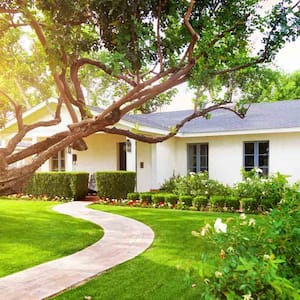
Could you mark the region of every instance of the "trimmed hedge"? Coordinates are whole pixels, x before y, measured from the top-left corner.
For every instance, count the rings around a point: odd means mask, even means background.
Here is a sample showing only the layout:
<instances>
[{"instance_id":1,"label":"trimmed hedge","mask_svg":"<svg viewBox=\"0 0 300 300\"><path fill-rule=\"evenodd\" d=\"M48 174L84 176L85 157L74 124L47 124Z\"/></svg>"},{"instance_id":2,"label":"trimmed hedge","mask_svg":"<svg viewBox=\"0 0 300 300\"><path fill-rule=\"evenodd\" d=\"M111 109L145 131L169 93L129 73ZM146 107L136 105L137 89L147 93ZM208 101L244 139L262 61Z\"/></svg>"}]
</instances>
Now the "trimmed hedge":
<instances>
[{"instance_id":1,"label":"trimmed hedge","mask_svg":"<svg viewBox=\"0 0 300 300\"><path fill-rule=\"evenodd\" d=\"M142 202L151 203L152 201L152 193L150 192L143 192L139 194L140 198L141 203Z\"/></svg>"},{"instance_id":2,"label":"trimmed hedge","mask_svg":"<svg viewBox=\"0 0 300 300\"><path fill-rule=\"evenodd\" d=\"M137 192L132 192L127 194L127 199L130 200L139 200L140 198L140 194Z\"/></svg>"},{"instance_id":3,"label":"trimmed hedge","mask_svg":"<svg viewBox=\"0 0 300 300\"><path fill-rule=\"evenodd\" d=\"M207 197L205 196L196 196L196 197L192 199L194 200L192 201L193 207L194 207L198 210L202 209L200 208L204 208L208 205L208 201L209 202Z\"/></svg>"},{"instance_id":4,"label":"trimmed hedge","mask_svg":"<svg viewBox=\"0 0 300 300\"><path fill-rule=\"evenodd\" d=\"M158 204L162 202L165 202L165 194L160 193L156 193L152 195L152 201L154 204Z\"/></svg>"},{"instance_id":5,"label":"trimmed hedge","mask_svg":"<svg viewBox=\"0 0 300 300\"><path fill-rule=\"evenodd\" d=\"M112 199L126 199L128 193L134 192L136 181L136 173L127 171L107 171L105 172L96 172L95 175L96 185L97 189L97 193L99 197L104 197Z\"/></svg>"},{"instance_id":6,"label":"trimmed hedge","mask_svg":"<svg viewBox=\"0 0 300 300\"><path fill-rule=\"evenodd\" d=\"M165 197L165 202L170 203L172 205L176 205L178 201L178 196L175 194L169 193L171 194L166 194Z\"/></svg>"},{"instance_id":7,"label":"trimmed hedge","mask_svg":"<svg viewBox=\"0 0 300 300\"><path fill-rule=\"evenodd\" d=\"M36 172L33 176L29 181L24 191L27 194L31 194L35 196L39 196L46 195L51 198L57 197L69 199L79 200L83 198L88 192L88 187L89 173L85 172Z\"/></svg>"},{"instance_id":8,"label":"trimmed hedge","mask_svg":"<svg viewBox=\"0 0 300 300\"><path fill-rule=\"evenodd\" d=\"M183 207L191 207L192 205L193 197L188 195L182 195L184 196L180 196L179 199L180 203L183 205L185 206Z\"/></svg>"},{"instance_id":9,"label":"trimmed hedge","mask_svg":"<svg viewBox=\"0 0 300 300\"><path fill-rule=\"evenodd\" d=\"M246 211L250 212L254 212L257 211L258 207L258 203L256 199L252 198L242 198L241 200L243 209Z\"/></svg>"},{"instance_id":10,"label":"trimmed hedge","mask_svg":"<svg viewBox=\"0 0 300 300\"><path fill-rule=\"evenodd\" d=\"M219 196L211 196L210 198L210 202L212 206L212 208L218 210L218 211L222 211L225 205L226 196L221 196L217 195Z\"/></svg>"},{"instance_id":11,"label":"trimmed hedge","mask_svg":"<svg viewBox=\"0 0 300 300\"><path fill-rule=\"evenodd\" d=\"M231 196L227 196L225 200L226 207L231 210L236 210L240 209L240 201L238 197Z\"/></svg>"}]
</instances>

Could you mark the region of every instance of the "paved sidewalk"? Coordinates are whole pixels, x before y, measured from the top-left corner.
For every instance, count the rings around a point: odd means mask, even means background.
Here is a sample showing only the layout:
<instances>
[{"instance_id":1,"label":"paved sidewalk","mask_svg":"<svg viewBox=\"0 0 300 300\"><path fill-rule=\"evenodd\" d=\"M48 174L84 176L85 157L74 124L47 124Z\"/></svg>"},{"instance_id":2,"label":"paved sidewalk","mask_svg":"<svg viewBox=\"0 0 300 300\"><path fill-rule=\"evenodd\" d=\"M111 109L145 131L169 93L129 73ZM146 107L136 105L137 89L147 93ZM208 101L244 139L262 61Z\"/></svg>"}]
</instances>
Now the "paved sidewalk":
<instances>
[{"instance_id":1,"label":"paved sidewalk","mask_svg":"<svg viewBox=\"0 0 300 300\"><path fill-rule=\"evenodd\" d=\"M90 221L99 225L104 229L104 236L99 241L83 250L71 255L33 267L29 269L0 278L0 299L11 300L34 300L43 299L54 295L70 287L77 286L107 270L138 255L150 246L154 238L154 233L149 227L135 220L120 216L90 209L86 207L91 202L82 202L77 201L63 204L54 207L55 211Z\"/></svg>"}]
</instances>

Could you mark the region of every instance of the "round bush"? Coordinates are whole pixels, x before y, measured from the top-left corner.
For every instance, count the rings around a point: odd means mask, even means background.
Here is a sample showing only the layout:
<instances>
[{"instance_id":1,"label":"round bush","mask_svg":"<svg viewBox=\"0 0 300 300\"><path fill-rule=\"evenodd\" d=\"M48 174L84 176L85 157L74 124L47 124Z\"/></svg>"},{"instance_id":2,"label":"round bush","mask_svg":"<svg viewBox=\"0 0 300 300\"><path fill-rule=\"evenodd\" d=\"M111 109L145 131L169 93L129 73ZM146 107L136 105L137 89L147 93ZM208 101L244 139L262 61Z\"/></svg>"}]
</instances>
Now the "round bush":
<instances>
[{"instance_id":1,"label":"round bush","mask_svg":"<svg viewBox=\"0 0 300 300\"><path fill-rule=\"evenodd\" d=\"M210 198L210 202L213 208L214 208L218 210L223 210L224 206L225 206L225 202L226 196L211 196Z\"/></svg>"},{"instance_id":2,"label":"round bush","mask_svg":"<svg viewBox=\"0 0 300 300\"><path fill-rule=\"evenodd\" d=\"M144 193L140 193L139 196L141 201L144 202L151 203L152 201L152 194L149 192L142 192Z\"/></svg>"},{"instance_id":3,"label":"round bush","mask_svg":"<svg viewBox=\"0 0 300 300\"><path fill-rule=\"evenodd\" d=\"M174 194L166 194L165 197L165 202L169 203L173 205L176 205L178 201L178 196Z\"/></svg>"},{"instance_id":4,"label":"round bush","mask_svg":"<svg viewBox=\"0 0 300 300\"><path fill-rule=\"evenodd\" d=\"M258 202L253 198L242 198L241 200L243 209L246 211L248 211L252 212L257 211L258 207Z\"/></svg>"},{"instance_id":5,"label":"round bush","mask_svg":"<svg viewBox=\"0 0 300 300\"><path fill-rule=\"evenodd\" d=\"M156 204L163 202L165 202L165 195L163 194L153 194L152 197L152 202Z\"/></svg>"},{"instance_id":6,"label":"round bush","mask_svg":"<svg viewBox=\"0 0 300 300\"><path fill-rule=\"evenodd\" d=\"M139 193L138 192L134 192L132 193L128 193L127 195L127 199L130 200L139 200L140 198Z\"/></svg>"},{"instance_id":7,"label":"round bush","mask_svg":"<svg viewBox=\"0 0 300 300\"><path fill-rule=\"evenodd\" d=\"M193 199L192 203L194 207L198 210L202 209L200 208L205 208L208 204L208 198L205 196L197 196L194 198Z\"/></svg>"},{"instance_id":8,"label":"round bush","mask_svg":"<svg viewBox=\"0 0 300 300\"><path fill-rule=\"evenodd\" d=\"M179 200L181 203L182 204L186 207L190 207L192 206L192 202L193 198L192 196L184 195L185 196L181 196L180 195Z\"/></svg>"},{"instance_id":9,"label":"round bush","mask_svg":"<svg viewBox=\"0 0 300 300\"><path fill-rule=\"evenodd\" d=\"M231 196L232 197L226 197L225 203L227 208L231 209L232 210L238 210L240 207L240 202L239 198Z\"/></svg>"}]
</instances>

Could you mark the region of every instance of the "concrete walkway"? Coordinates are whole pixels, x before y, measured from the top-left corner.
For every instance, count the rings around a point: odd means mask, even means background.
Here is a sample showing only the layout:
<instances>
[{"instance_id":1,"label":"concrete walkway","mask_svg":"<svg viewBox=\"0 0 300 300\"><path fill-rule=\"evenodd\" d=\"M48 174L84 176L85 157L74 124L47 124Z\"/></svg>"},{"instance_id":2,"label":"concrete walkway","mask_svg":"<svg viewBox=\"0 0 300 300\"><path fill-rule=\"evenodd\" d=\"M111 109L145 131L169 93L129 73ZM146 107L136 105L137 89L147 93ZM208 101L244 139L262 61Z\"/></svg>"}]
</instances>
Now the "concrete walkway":
<instances>
[{"instance_id":1,"label":"concrete walkway","mask_svg":"<svg viewBox=\"0 0 300 300\"><path fill-rule=\"evenodd\" d=\"M35 300L47 298L71 287L77 286L107 270L138 255L150 246L154 238L154 233L149 227L135 220L120 216L90 209L86 207L91 202L70 202L53 207L55 211L90 221L99 225L104 229L104 236L99 241L83 250L71 255L7 276L0 279L0 299L11 300Z\"/></svg>"}]
</instances>

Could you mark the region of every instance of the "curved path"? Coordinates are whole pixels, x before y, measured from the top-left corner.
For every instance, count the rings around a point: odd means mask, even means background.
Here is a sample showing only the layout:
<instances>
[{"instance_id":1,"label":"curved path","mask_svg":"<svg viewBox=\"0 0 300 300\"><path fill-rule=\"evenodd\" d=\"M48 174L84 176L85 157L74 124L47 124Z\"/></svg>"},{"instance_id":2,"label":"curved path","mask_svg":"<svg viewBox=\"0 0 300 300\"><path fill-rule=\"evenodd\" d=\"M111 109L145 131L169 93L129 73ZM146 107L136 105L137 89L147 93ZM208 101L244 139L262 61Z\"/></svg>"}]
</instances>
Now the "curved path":
<instances>
[{"instance_id":1,"label":"curved path","mask_svg":"<svg viewBox=\"0 0 300 300\"><path fill-rule=\"evenodd\" d=\"M154 233L149 227L135 220L113 214L90 209L86 207L91 202L82 202L77 201L63 204L54 207L55 211L90 221L99 225L104 229L104 236L96 243L74 254L33 267L29 269L0 278L0 299L11 300L35 300L47 298L71 287L77 286L107 270L138 255L150 246L154 238Z\"/></svg>"}]
</instances>

